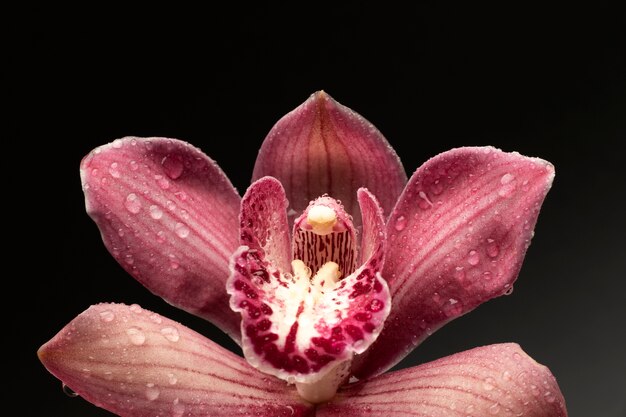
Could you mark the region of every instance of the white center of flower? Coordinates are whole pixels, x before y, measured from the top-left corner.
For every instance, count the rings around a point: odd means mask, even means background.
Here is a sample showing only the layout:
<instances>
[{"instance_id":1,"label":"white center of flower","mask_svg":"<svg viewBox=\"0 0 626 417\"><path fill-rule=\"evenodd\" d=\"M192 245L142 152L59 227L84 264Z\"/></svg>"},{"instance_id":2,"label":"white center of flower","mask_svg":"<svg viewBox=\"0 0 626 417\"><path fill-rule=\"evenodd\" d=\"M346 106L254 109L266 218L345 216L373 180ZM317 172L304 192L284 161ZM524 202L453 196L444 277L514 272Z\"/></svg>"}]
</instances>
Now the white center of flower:
<instances>
[{"instance_id":1,"label":"white center of flower","mask_svg":"<svg viewBox=\"0 0 626 417\"><path fill-rule=\"evenodd\" d=\"M313 232L319 235L326 235L332 232L334 226L337 221L337 215L333 209L324 205L315 205L308 210L306 222L312 227Z\"/></svg>"}]
</instances>

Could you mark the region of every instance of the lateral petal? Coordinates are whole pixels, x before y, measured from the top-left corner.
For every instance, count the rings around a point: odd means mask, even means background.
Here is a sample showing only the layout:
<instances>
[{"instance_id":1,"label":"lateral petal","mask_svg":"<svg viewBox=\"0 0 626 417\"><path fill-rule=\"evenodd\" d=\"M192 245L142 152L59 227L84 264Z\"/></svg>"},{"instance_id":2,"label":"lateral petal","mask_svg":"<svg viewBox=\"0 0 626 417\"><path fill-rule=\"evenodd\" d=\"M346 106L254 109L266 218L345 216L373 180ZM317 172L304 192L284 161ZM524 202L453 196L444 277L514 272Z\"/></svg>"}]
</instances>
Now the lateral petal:
<instances>
[{"instance_id":1,"label":"lateral petal","mask_svg":"<svg viewBox=\"0 0 626 417\"><path fill-rule=\"evenodd\" d=\"M88 213L99 227L106 247L123 268L151 291L176 306L211 321L239 342L238 316L229 309L225 285L228 274L228 260L238 245L237 229L240 198L228 179L216 163L195 147L176 139L127 137L97 148L84 158L81 164L81 175Z\"/></svg>"},{"instance_id":2,"label":"lateral petal","mask_svg":"<svg viewBox=\"0 0 626 417\"><path fill-rule=\"evenodd\" d=\"M525 157L517 153L506 153L491 147L466 147L445 152L429 160L414 173L387 223L388 247L383 275L388 282L392 295L392 310L380 337L365 354L355 362L354 371L357 377L364 378L381 373L395 365L426 337L449 321L472 310L483 302L511 291L530 242L541 205L553 181L554 167L542 159Z\"/></svg>"},{"instance_id":3,"label":"lateral petal","mask_svg":"<svg viewBox=\"0 0 626 417\"><path fill-rule=\"evenodd\" d=\"M566 417L567 413L564 399L554 377L547 368L534 361L516 344L499 344L472 349L415 367L389 373L344 387L329 404L317 406L316 417L350 417L376 415L397 416L461 417L471 416L534 417Z\"/></svg>"},{"instance_id":4,"label":"lateral petal","mask_svg":"<svg viewBox=\"0 0 626 417\"><path fill-rule=\"evenodd\" d=\"M70 323L38 351L39 357L48 370L82 397L98 406L124 417L171 416L246 416L250 415L269 416L313 416L312 407L300 399L295 390L287 386L284 382L256 371L241 358L180 324L142 309L138 305L100 304L89 308Z\"/></svg>"}]
</instances>

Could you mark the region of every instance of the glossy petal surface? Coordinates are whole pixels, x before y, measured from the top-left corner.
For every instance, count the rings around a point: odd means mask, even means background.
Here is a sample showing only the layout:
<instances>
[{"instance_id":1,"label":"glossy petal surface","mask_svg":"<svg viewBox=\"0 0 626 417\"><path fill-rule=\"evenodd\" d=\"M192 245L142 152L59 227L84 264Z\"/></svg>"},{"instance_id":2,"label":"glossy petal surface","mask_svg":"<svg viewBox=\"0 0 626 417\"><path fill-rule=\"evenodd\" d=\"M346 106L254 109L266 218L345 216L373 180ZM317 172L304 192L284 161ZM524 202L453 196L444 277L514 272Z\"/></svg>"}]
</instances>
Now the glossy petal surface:
<instances>
[{"instance_id":1,"label":"glossy petal surface","mask_svg":"<svg viewBox=\"0 0 626 417\"><path fill-rule=\"evenodd\" d=\"M393 296L392 310L380 338L357 362L354 369L357 377L362 378L381 373L397 363L427 336L449 321L473 309L485 301L511 291L532 236L541 205L552 183L555 169L548 162L514 153L506 153L491 147L455 149L441 154L428 161L415 172L395 207L387 225L388 247L383 275L389 284Z\"/></svg>"},{"instance_id":2,"label":"glossy petal surface","mask_svg":"<svg viewBox=\"0 0 626 417\"><path fill-rule=\"evenodd\" d=\"M171 320L142 309L138 305L100 304L89 308L70 323L38 351L40 358L48 370L86 400L121 416L129 417L168 416L177 417L190 416L314 416L311 406L301 400L293 388L288 387L284 382L261 373L250 367L244 360L200 335Z\"/></svg>"},{"instance_id":3,"label":"glossy petal surface","mask_svg":"<svg viewBox=\"0 0 626 417\"><path fill-rule=\"evenodd\" d=\"M510 417L566 417L567 413L563 397L553 376L548 369L533 360L515 344L500 344L473 349L415 367L385 374L366 381L356 383L343 388L330 403L319 407L316 412L316 417L398 416L435 417L485 417L489 416Z\"/></svg>"},{"instance_id":4,"label":"glossy petal surface","mask_svg":"<svg viewBox=\"0 0 626 417\"><path fill-rule=\"evenodd\" d=\"M198 149L182 141L160 138L124 138L95 149L81 162L81 175L88 213L99 227L106 247L125 270L154 293L180 308L209 320L237 340L239 336L238 316L230 310L224 288L228 273L228 259L238 245L237 229L240 197L219 167Z\"/></svg>"}]
</instances>

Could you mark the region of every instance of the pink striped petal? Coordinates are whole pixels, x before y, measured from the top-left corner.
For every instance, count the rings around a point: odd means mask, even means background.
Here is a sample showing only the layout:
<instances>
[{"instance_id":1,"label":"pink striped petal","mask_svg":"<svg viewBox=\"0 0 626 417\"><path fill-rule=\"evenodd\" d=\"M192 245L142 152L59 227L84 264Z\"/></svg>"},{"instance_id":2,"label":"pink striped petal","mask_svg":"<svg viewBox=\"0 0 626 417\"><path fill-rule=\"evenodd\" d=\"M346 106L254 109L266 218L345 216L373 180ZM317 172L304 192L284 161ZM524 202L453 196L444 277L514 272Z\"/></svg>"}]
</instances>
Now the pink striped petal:
<instances>
[{"instance_id":1,"label":"pink striped petal","mask_svg":"<svg viewBox=\"0 0 626 417\"><path fill-rule=\"evenodd\" d=\"M294 215L304 210L311 200L325 194L341 201L348 213L354 216L354 223L357 227L361 224L356 193L358 188L367 187L378 199L386 215L390 212L406 182L406 175L398 156L383 136L374 126L352 110L338 103L321 90L314 94L300 106L279 120L269 133L262 146L254 168L253 180L268 175L278 178L285 188Z\"/></svg>"},{"instance_id":2,"label":"pink striped petal","mask_svg":"<svg viewBox=\"0 0 626 417\"><path fill-rule=\"evenodd\" d=\"M392 310L380 338L355 365L355 373L360 378L382 373L398 362L431 333L449 321L473 309L485 301L511 291L532 236L541 205L551 185L554 175L553 166L544 160L525 157L517 153L505 153L492 147L455 149L434 157L417 170L410 180L388 222L388 247L383 275L389 284L393 299Z\"/></svg>"},{"instance_id":3,"label":"pink striped petal","mask_svg":"<svg viewBox=\"0 0 626 417\"><path fill-rule=\"evenodd\" d=\"M180 140L158 138L123 138L94 150L81 162L81 174L88 212L100 229L105 245L124 269L154 293L180 308L211 321L239 341L239 318L228 306L225 282L228 276L228 261L238 242L237 230L240 198L225 175L215 163L198 149Z\"/></svg>"},{"instance_id":4,"label":"pink striped petal","mask_svg":"<svg viewBox=\"0 0 626 417\"><path fill-rule=\"evenodd\" d=\"M39 357L48 370L82 397L98 406L122 416L134 417L155 416L189 417L194 416L313 416L311 406L301 400L295 391L283 382L256 371L242 359L182 325L153 313L143 310L138 305L100 304L89 308L70 323L52 339L38 350Z\"/></svg>"},{"instance_id":5,"label":"pink striped petal","mask_svg":"<svg viewBox=\"0 0 626 417\"><path fill-rule=\"evenodd\" d=\"M420 366L385 374L376 378L347 386L327 405L318 407L316 417L396 416L463 417L469 416L482 417L490 416L507 417L567 417L564 399L555 379L548 369L534 361L516 344L500 344L477 348L434 361Z\"/></svg>"}]
</instances>

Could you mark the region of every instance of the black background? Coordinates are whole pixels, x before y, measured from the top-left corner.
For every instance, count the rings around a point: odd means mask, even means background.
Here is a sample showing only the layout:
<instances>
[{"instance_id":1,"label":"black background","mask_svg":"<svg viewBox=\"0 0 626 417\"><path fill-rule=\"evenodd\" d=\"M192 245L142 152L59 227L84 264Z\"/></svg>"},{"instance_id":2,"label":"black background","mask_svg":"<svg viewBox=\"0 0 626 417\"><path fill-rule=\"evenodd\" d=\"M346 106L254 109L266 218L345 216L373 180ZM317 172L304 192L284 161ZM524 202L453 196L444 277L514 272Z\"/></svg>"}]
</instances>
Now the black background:
<instances>
[{"instance_id":1,"label":"black background","mask_svg":"<svg viewBox=\"0 0 626 417\"><path fill-rule=\"evenodd\" d=\"M494 300L444 327L413 352L400 366L409 366L480 345L510 341L518 342L532 357L549 366L561 385L571 417L624 417L626 413L626 292L625 155L621 148L626 138L626 21L616 10L595 8L531 9L503 9L422 5L409 8L308 3L304 5L236 5L204 10L145 9L140 11L97 9L28 9L9 17L10 28L7 84L9 88L9 145L3 157L9 184L5 237L12 247L7 264L19 262L18 272L7 272L5 301L19 304L7 312L11 331L4 342L17 347L8 359L9 397L25 407L21 415L72 416L110 416L79 398L65 397L57 380L45 371L36 357L35 350L90 304L106 301L135 303L173 318L235 350L213 326L167 305L129 277L105 250L94 223L86 216L78 172L79 162L92 148L126 135L175 137L191 142L217 161L242 193L249 183L256 153L267 132L278 119L320 88L363 115L380 129L399 154L409 175L427 158L458 145L490 145L549 160L556 166L557 176L542 210L534 239L512 295Z\"/></svg>"}]
</instances>

